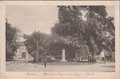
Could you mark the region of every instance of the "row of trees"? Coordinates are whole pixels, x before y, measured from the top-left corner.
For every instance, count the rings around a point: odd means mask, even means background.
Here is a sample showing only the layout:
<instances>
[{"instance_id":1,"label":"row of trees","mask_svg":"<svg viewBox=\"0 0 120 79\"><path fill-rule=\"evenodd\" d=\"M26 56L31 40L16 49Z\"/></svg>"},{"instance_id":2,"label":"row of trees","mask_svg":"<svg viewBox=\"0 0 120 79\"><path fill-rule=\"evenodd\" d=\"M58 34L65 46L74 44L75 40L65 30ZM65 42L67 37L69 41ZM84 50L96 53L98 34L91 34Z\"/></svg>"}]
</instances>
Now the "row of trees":
<instances>
[{"instance_id":1,"label":"row of trees","mask_svg":"<svg viewBox=\"0 0 120 79\"><path fill-rule=\"evenodd\" d=\"M112 17L107 17L107 14L105 6L58 6L58 16L59 22L54 25L55 26L51 28L52 35L47 35L40 32L35 32L31 35L27 36L25 34L26 39L25 44L27 48L29 53L36 59L36 62L42 59L43 56L44 58L44 54L48 55L52 55L57 58L60 58L61 51L64 47L66 49L67 59L70 60L74 58L76 58L76 62L79 56L83 56L81 57L85 58L90 55L92 58L91 62L92 61L94 61L94 57L97 53L98 55L102 49L104 49L110 52L106 55L110 56L113 51L115 51L115 27L113 22L114 18ZM83 12L85 12L85 14L84 18L86 18L86 20L83 19Z\"/></svg>"},{"instance_id":2,"label":"row of trees","mask_svg":"<svg viewBox=\"0 0 120 79\"><path fill-rule=\"evenodd\" d=\"M97 53L98 55L102 49L106 49L104 50L109 51L108 56L110 56L113 51L114 53L115 49L115 30L114 21L113 23L114 18L112 17L108 17L107 14L105 6L57 6L58 10L58 16L59 22L54 25L51 29L52 34L48 35L44 33L38 32L33 32L33 34L29 35L24 35L23 37L26 39L25 44L26 47L29 54L31 54L34 58L34 62L44 61L46 58L46 57L51 55L59 59L61 58L61 51L64 47L66 51L66 57L68 60L72 60L74 57L77 62L80 56L82 56L82 58L86 58L89 56L93 57L91 61L94 61L94 57ZM14 55L15 50L16 52L17 46L16 41L15 41L17 37L17 29L12 27L9 23L6 22L6 43L7 47L6 52L7 60L11 60ZM82 15L86 14L85 15L85 16Z\"/></svg>"},{"instance_id":3,"label":"row of trees","mask_svg":"<svg viewBox=\"0 0 120 79\"><path fill-rule=\"evenodd\" d=\"M70 42L67 44L71 44L75 49L77 54L81 54L83 55L81 56L87 55L89 55L88 54L92 56L92 61L94 61L94 57L97 53L98 55L102 49L109 51L108 55L111 55L112 52L115 51L115 36L115 27L113 23L114 18L112 17L107 17L107 14L105 6L58 6L59 12L58 16L59 18L59 22L55 24L55 25L52 29L52 33L57 35L62 36ZM84 18L86 18L86 21L83 20L82 15L83 17L83 12L87 13L85 14ZM79 55L75 55L77 56Z\"/></svg>"},{"instance_id":4,"label":"row of trees","mask_svg":"<svg viewBox=\"0 0 120 79\"><path fill-rule=\"evenodd\" d=\"M19 36L18 35L19 30L11 25L6 19L6 61L10 61L14 59L15 54L17 51L18 45L16 40L17 40Z\"/></svg>"}]
</instances>

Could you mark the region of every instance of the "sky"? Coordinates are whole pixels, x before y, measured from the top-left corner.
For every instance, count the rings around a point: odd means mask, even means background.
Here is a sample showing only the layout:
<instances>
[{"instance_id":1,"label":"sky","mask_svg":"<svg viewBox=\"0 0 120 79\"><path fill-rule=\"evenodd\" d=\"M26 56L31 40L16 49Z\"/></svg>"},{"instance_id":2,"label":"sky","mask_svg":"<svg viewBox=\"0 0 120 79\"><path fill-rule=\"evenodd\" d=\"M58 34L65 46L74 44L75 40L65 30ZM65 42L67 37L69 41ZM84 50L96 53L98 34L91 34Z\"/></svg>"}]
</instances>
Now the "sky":
<instances>
[{"instance_id":1,"label":"sky","mask_svg":"<svg viewBox=\"0 0 120 79\"><path fill-rule=\"evenodd\" d=\"M22 32L26 34L30 34L34 31L40 31L48 34L52 31L50 31L51 26L52 28L57 21L58 19L58 11L56 6L8 6L6 12L7 10L6 15L7 19L9 23L10 23L14 26L21 30Z\"/></svg>"},{"instance_id":2,"label":"sky","mask_svg":"<svg viewBox=\"0 0 120 79\"><path fill-rule=\"evenodd\" d=\"M53 27L56 22L57 24L58 20L58 10L56 6L7 6L6 9L6 17L9 23L11 23L11 24L19 29L20 29L21 32L27 34L31 34L33 33L31 32L38 31L49 34L51 33L51 27ZM106 6L106 11L107 9L108 16L113 16L114 18L115 14L114 7L112 6Z\"/></svg>"}]
</instances>

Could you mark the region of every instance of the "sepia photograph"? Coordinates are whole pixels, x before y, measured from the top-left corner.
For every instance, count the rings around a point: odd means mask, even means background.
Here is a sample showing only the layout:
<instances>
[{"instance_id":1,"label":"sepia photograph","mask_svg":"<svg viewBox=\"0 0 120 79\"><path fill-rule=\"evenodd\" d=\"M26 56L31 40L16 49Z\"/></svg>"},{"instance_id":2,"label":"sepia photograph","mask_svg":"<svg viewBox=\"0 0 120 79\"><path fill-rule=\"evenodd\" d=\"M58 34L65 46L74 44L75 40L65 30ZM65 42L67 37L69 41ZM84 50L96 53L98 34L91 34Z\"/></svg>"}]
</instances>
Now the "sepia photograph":
<instances>
[{"instance_id":1,"label":"sepia photograph","mask_svg":"<svg viewBox=\"0 0 120 79\"><path fill-rule=\"evenodd\" d=\"M27 6L11 5L7 5L6 8L5 22L6 44L5 58L6 66L6 71L9 72L45 72L43 71L50 72L115 72L115 27L116 29L115 22L115 6L97 5L52 5L43 6L45 5L37 6Z\"/></svg>"},{"instance_id":2,"label":"sepia photograph","mask_svg":"<svg viewBox=\"0 0 120 79\"><path fill-rule=\"evenodd\" d=\"M15 78L22 79L119 79L120 77L120 36L120 23L120 9L119 11L120 5L120 1L94 1L89 1L0 1L0 59L0 79L17 79Z\"/></svg>"}]
</instances>

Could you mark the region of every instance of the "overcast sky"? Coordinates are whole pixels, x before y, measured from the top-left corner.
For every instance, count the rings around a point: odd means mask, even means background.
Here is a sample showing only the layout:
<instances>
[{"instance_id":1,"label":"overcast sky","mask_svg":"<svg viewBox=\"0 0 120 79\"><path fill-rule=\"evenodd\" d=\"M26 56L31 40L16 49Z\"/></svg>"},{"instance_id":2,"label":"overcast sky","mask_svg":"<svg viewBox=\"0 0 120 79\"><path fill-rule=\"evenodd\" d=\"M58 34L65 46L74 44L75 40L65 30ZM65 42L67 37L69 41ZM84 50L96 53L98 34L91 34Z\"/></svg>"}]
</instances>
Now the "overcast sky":
<instances>
[{"instance_id":1,"label":"overcast sky","mask_svg":"<svg viewBox=\"0 0 120 79\"><path fill-rule=\"evenodd\" d=\"M51 33L50 28L54 26L54 25L58 20L58 11L56 6L7 6L6 9L6 16L8 20L9 24L10 23L14 26L21 30L22 32L26 34L30 34L34 31L39 31L49 34ZM107 6L106 9L108 13L108 15L115 17L113 16L115 16L114 13L115 15L114 7L110 6Z\"/></svg>"}]
</instances>

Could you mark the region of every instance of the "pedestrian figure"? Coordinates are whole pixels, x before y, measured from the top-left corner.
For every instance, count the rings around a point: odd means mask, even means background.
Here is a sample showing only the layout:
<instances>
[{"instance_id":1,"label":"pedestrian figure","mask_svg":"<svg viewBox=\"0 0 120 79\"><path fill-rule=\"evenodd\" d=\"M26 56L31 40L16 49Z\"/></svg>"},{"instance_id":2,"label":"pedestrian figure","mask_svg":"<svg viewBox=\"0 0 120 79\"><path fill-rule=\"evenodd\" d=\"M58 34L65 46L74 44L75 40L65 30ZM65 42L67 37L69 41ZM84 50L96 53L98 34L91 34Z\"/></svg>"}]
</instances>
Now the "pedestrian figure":
<instances>
[{"instance_id":1,"label":"pedestrian figure","mask_svg":"<svg viewBox=\"0 0 120 79\"><path fill-rule=\"evenodd\" d=\"M47 61L47 56L45 52L44 57L44 66L46 69Z\"/></svg>"},{"instance_id":2,"label":"pedestrian figure","mask_svg":"<svg viewBox=\"0 0 120 79\"><path fill-rule=\"evenodd\" d=\"M44 61L44 66L46 69L46 65L47 63L48 62Z\"/></svg>"}]
</instances>

